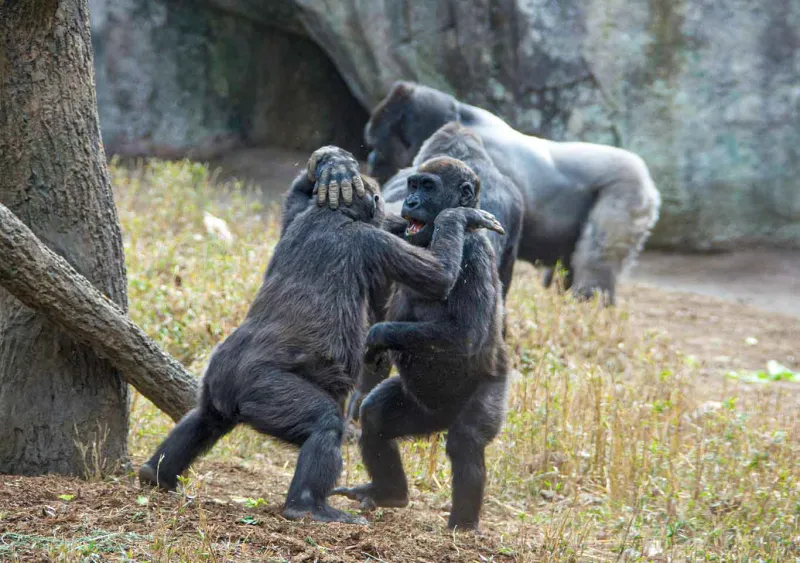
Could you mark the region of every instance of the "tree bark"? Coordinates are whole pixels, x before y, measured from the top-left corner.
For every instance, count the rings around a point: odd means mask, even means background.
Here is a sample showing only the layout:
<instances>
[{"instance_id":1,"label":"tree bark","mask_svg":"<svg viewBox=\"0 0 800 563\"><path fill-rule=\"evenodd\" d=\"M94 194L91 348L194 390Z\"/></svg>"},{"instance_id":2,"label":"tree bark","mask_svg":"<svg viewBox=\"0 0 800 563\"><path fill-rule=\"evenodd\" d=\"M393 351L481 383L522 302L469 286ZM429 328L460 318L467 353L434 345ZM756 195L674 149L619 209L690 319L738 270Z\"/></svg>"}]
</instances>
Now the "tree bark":
<instances>
[{"instance_id":1,"label":"tree bark","mask_svg":"<svg viewBox=\"0 0 800 563\"><path fill-rule=\"evenodd\" d=\"M29 229L5 207L0 203L0 286L7 290L25 305L42 313L76 340L88 346L119 369L124 378L160 409L177 421L196 404L197 379L185 371L179 363L159 348L118 306L103 295L63 259L41 243Z\"/></svg>"},{"instance_id":2,"label":"tree bark","mask_svg":"<svg viewBox=\"0 0 800 563\"><path fill-rule=\"evenodd\" d=\"M0 199L45 244L59 254L123 311L127 309L126 280L122 241L99 132L87 0L8 0L0 2ZM128 387L117 369L39 313L29 308L0 288L0 473L31 474L48 473L81 474L87 469L78 444L97 447L102 457L110 464L127 459ZM12 270L20 264L2 263L3 270Z\"/></svg>"}]
</instances>

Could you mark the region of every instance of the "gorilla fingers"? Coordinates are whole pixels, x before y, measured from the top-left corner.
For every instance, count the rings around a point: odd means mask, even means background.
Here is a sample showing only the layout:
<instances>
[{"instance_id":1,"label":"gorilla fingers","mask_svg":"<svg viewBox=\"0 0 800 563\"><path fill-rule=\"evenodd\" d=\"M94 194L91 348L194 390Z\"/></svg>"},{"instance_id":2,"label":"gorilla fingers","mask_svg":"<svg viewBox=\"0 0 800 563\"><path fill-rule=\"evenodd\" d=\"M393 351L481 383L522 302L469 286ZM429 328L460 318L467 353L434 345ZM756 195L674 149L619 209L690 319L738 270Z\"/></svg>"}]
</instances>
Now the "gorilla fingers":
<instances>
[{"instance_id":1,"label":"gorilla fingers","mask_svg":"<svg viewBox=\"0 0 800 563\"><path fill-rule=\"evenodd\" d=\"M345 205L351 206L354 188L358 197L364 197L366 192L360 175L358 161L348 152L334 146L327 146L319 149L313 153L307 164L307 174L309 179L315 183L314 190L317 195L318 206L324 205L327 197L331 209L338 209L340 193ZM335 164L326 166L332 160L336 160ZM318 176L317 172L321 165L322 169Z\"/></svg>"}]
</instances>

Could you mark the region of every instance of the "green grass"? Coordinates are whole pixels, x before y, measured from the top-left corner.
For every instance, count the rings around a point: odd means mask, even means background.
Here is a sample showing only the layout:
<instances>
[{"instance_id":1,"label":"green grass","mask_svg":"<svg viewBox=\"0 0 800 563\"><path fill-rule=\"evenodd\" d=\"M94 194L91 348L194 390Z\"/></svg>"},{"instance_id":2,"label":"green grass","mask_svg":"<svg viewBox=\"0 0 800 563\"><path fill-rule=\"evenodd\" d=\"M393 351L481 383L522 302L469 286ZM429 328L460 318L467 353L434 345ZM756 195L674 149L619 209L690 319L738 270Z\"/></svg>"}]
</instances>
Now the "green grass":
<instances>
[{"instance_id":1,"label":"green grass","mask_svg":"<svg viewBox=\"0 0 800 563\"><path fill-rule=\"evenodd\" d=\"M800 556L800 430L796 394L785 400L768 389L755 389L746 400L721 382L717 389L698 391L696 364L657 332L633 333L624 306L609 310L577 302L556 292L542 290L532 268L520 264L511 293L508 345L516 375L504 431L487 452L489 476L485 508L487 526L523 561L535 550L536 559L634 560L663 557L716 561L791 561ZM201 373L211 349L241 321L259 285L279 232L277 209L265 208L239 186L215 188L207 170L197 164L153 162L133 172L111 166L125 242L132 319L194 373ZM441 437L404 443L404 460L412 483L442 505L449 499L449 467ZM139 457L148 455L172 424L145 399L134 397L130 451ZM269 440L247 429L237 429L208 455L212 459L240 463L268 450ZM208 234L202 220L205 211L226 221L235 239L229 243ZM355 447L347 446L344 479L350 482L365 478Z\"/></svg>"}]
</instances>

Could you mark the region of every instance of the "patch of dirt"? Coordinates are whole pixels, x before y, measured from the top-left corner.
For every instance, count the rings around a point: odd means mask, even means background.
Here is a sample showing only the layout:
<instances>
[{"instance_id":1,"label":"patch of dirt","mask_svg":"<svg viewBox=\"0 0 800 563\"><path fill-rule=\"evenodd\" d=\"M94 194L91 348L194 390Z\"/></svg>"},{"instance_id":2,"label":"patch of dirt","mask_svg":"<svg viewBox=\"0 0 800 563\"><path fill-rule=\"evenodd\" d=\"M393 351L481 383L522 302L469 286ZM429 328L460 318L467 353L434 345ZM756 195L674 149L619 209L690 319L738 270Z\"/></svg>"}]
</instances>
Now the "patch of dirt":
<instances>
[{"instance_id":1,"label":"patch of dirt","mask_svg":"<svg viewBox=\"0 0 800 563\"><path fill-rule=\"evenodd\" d=\"M104 560L119 560L124 555L141 560L164 559L195 560L211 556L209 560L252 560L341 562L360 561L512 561L516 558L494 537L469 532L452 534L445 527L447 512L423 510L413 500L409 508L372 513L370 527L287 521L279 513L291 474L247 470L235 465L204 461L197 464L197 482L190 485L188 495L143 490L129 477L107 482L91 483L60 476L30 477L0 476L0 560L12 556L27 561L52 559L59 551L59 539L70 542L65 549L72 553L101 553ZM263 499L266 503L248 507L242 502L244 498ZM64 500L61 495L72 495L71 500Z\"/></svg>"},{"instance_id":2,"label":"patch of dirt","mask_svg":"<svg viewBox=\"0 0 800 563\"><path fill-rule=\"evenodd\" d=\"M716 254L679 254L659 252L646 252L631 273L631 280L673 291L687 292L721 298L768 311L800 317L800 251L769 249L750 249L735 252Z\"/></svg>"},{"instance_id":3,"label":"patch of dirt","mask_svg":"<svg viewBox=\"0 0 800 563\"><path fill-rule=\"evenodd\" d=\"M709 296L679 292L670 292L639 283L628 283L621 288L621 299L630 312L632 325L639 330L656 330L667 334L684 353L695 356L701 364L701 374L719 375L736 370L763 370L769 360L775 360L796 371L800 370L800 318L761 310L753 307Z\"/></svg>"}]
</instances>

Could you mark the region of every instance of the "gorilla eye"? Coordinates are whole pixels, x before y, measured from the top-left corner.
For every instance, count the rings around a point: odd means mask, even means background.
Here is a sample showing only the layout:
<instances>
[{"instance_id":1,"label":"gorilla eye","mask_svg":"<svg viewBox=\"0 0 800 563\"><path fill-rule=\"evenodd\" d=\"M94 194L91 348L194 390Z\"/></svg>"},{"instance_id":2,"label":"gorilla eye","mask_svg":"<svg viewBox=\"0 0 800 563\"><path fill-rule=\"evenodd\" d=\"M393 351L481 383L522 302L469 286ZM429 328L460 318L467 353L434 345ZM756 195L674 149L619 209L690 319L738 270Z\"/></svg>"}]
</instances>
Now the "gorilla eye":
<instances>
[{"instance_id":1,"label":"gorilla eye","mask_svg":"<svg viewBox=\"0 0 800 563\"><path fill-rule=\"evenodd\" d=\"M380 196L377 194L376 193L373 197L373 200L376 205L378 204L380 200Z\"/></svg>"},{"instance_id":2,"label":"gorilla eye","mask_svg":"<svg viewBox=\"0 0 800 563\"><path fill-rule=\"evenodd\" d=\"M422 186L424 190L431 190L435 188L435 185L433 181L429 179L427 179L422 182Z\"/></svg>"}]
</instances>

